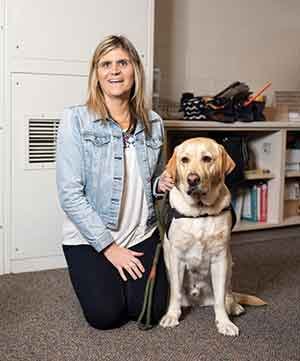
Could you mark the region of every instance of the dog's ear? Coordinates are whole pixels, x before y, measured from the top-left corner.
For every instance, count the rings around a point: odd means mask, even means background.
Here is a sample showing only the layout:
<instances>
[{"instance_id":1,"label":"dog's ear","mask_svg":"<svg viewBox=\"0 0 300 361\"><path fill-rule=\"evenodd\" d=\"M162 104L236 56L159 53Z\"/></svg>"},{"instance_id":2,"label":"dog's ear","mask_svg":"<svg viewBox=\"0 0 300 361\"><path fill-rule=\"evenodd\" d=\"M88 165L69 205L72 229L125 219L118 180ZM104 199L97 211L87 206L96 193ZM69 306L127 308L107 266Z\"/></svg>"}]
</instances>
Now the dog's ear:
<instances>
[{"instance_id":1,"label":"dog's ear","mask_svg":"<svg viewBox=\"0 0 300 361\"><path fill-rule=\"evenodd\" d=\"M229 155L225 149L222 145L219 145L221 149L222 153L222 163L224 174L228 174L232 172L235 167L235 163Z\"/></svg>"},{"instance_id":2,"label":"dog's ear","mask_svg":"<svg viewBox=\"0 0 300 361\"><path fill-rule=\"evenodd\" d=\"M169 160L167 164L165 169L169 175L170 175L174 182L176 181L176 154L175 149L172 156Z\"/></svg>"}]
</instances>

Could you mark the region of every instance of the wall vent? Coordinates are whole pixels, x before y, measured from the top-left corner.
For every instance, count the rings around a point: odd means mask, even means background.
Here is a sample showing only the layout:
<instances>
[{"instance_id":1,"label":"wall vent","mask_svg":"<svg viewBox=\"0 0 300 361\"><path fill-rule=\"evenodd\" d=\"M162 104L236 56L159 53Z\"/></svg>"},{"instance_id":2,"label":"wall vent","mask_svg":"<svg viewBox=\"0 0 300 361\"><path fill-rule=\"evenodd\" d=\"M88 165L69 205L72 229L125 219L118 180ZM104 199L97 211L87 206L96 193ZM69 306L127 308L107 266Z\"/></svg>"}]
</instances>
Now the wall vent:
<instances>
[{"instance_id":1,"label":"wall vent","mask_svg":"<svg viewBox=\"0 0 300 361\"><path fill-rule=\"evenodd\" d=\"M32 119L32 118L28 120L28 132L27 163L27 167L31 169L34 168L55 168L56 149L56 145L57 135L60 119L48 119L44 118L38 119Z\"/></svg>"}]
</instances>

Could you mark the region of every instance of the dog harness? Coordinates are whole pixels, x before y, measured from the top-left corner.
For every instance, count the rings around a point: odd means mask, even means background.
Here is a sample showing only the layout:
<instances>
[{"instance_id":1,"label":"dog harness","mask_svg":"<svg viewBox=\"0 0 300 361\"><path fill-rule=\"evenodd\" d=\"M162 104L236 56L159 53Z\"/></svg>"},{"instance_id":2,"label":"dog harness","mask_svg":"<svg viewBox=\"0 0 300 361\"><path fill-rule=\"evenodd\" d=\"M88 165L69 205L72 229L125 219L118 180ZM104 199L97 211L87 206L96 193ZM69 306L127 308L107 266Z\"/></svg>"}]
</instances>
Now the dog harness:
<instances>
[{"instance_id":1,"label":"dog harness","mask_svg":"<svg viewBox=\"0 0 300 361\"><path fill-rule=\"evenodd\" d=\"M227 211L231 211L232 219L232 223L231 228L232 230L236 223L236 215L233 206L230 204L229 206L223 209L220 213L216 215L211 215L206 213L195 217L191 216L187 216L179 212L174 208L170 208L170 211L168 212L166 226L166 233L168 237L168 235L169 229L171 225L173 219L188 218L195 218L206 217L210 216L211 217L217 216Z\"/></svg>"}]
</instances>

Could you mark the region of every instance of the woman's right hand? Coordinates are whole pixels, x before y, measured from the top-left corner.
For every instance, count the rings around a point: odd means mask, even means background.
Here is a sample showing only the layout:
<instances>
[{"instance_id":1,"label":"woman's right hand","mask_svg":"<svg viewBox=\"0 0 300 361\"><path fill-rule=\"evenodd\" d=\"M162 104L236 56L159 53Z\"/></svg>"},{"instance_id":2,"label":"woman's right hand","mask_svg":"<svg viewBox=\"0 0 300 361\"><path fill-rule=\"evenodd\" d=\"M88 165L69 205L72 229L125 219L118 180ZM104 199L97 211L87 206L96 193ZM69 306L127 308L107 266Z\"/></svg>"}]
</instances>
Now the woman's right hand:
<instances>
[{"instance_id":1,"label":"woman's right hand","mask_svg":"<svg viewBox=\"0 0 300 361\"><path fill-rule=\"evenodd\" d=\"M157 187L158 193L164 193L171 190L174 186L174 181L167 171L166 170L160 175L158 185Z\"/></svg>"},{"instance_id":2,"label":"woman's right hand","mask_svg":"<svg viewBox=\"0 0 300 361\"><path fill-rule=\"evenodd\" d=\"M141 278L145 270L142 264L138 258L144 254L141 252L137 252L121 247L114 243L110 244L103 252L105 256L114 266L118 271L121 277L125 281L127 281L127 278L124 272L125 269L131 276L135 281L137 278Z\"/></svg>"}]
</instances>

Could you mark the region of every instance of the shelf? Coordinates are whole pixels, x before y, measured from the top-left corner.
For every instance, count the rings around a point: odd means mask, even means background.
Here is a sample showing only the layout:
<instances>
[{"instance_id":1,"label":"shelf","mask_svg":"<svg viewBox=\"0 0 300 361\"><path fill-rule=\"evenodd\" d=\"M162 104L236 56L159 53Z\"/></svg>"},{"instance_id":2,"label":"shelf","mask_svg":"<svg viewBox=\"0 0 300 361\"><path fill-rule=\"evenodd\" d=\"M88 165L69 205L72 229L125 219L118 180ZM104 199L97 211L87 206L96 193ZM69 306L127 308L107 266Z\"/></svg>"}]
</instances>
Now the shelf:
<instances>
[{"instance_id":1,"label":"shelf","mask_svg":"<svg viewBox=\"0 0 300 361\"><path fill-rule=\"evenodd\" d=\"M248 180L267 180L275 178L275 175L273 174L266 174L264 175L255 174L251 175L245 175L245 179ZM300 177L300 174L299 175Z\"/></svg>"},{"instance_id":2,"label":"shelf","mask_svg":"<svg viewBox=\"0 0 300 361\"><path fill-rule=\"evenodd\" d=\"M190 120L176 120L168 119L164 121L164 125L166 129L179 130L179 129L188 130L206 129L213 130L232 130L236 131L247 130L259 131L266 130L278 130L283 129L300 130L300 122L296 122L288 121L290 122L276 121L270 121L248 122L239 122L227 123L212 121Z\"/></svg>"},{"instance_id":3,"label":"shelf","mask_svg":"<svg viewBox=\"0 0 300 361\"><path fill-rule=\"evenodd\" d=\"M265 223L242 220L234 227L233 232L251 231L283 227L287 226L300 225L300 216L283 217L284 211L286 211L284 201L285 187L293 178L300 181L300 171L287 171L285 167L287 152L287 138L290 133L300 138L300 122L272 121L251 122L247 123L241 122L227 123L197 120L180 120L170 119L164 121L165 128L170 152L183 140L193 137L197 137L201 136L208 137L225 133L234 136L236 135L245 136L251 157L249 164L250 170L246 171L244 175L247 185L262 182L268 183L268 205L267 218L269 221Z\"/></svg>"},{"instance_id":4,"label":"shelf","mask_svg":"<svg viewBox=\"0 0 300 361\"><path fill-rule=\"evenodd\" d=\"M244 172L245 179L250 180L262 180L271 179L275 178L275 175L268 170L262 169L256 169L254 170L248 170ZM300 176L300 173L299 174Z\"/></svg>"},{"instance_id":5,"label":"shelf","mask_svg":"<svg viewBox=\"0 0 300 361\"><path fill-rule=\"evenodd\" d=\"M254 230L264 229L268 228L272 228L281 226L281 224L267 223L257 222L253 222L243 220L236 224L237 225L233 228L233 232L247 231Z\"/></svg>"},{"instance_id":6,"label":"shelf","mask_svg":"<svg viewBox=\"0 0 300 361\"><path fill-rule=\"evenodd\" d=\"M285 173L285 177L287 178L300 177L300 171L288 171Z\"/></svg>"},{"instance_id":7,"label":"shelf","mask_svg":"<svg viewBox=\"0 0 300 361\"><path fill-rule=\"evenodd\" d=\"M300 223L300 216L290 216L292 217L285 218L283 221L282 225L295 225Z\"/></svg>"}]
</instances>

